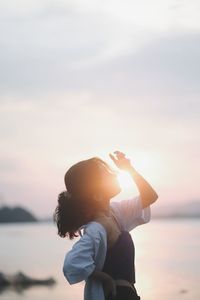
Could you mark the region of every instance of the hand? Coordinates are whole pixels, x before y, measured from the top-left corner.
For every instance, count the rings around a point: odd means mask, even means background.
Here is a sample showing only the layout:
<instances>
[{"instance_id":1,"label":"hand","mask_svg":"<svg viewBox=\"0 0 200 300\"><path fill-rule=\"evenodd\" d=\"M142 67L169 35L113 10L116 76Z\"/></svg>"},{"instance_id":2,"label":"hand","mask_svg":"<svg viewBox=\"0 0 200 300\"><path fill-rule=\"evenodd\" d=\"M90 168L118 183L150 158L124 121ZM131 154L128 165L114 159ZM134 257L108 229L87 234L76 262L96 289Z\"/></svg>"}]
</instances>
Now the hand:
<instances>
[{"instance_id":1,"label":"hand","mask_svg":"<svg viewBox=\"0 0 200 300\"><path fill-rule=\"evenodd\" d=\"M132 166L130 160L131 159L126 158L124 153L119 151L115 151L115 156L110 153L109 155L110 157L118 168L122 170L129 171Z\"/></svg>"},{"instance_id":2,"label":"hand","mask_svg":"<svg viewBox=\"0 0 200 300\"><path fill-rule=\"evenodd\" d=\"M111 295L112 298L115 298L116 296L116 283L114 279L108 274L106 273L95 269L90 276L90 278L93 278L95 280L100 280L103 286L104 292L105 297L107 297Z\"/></svg>"},{"instance_id":3,"label":"hand","mask_svg":"<svg viewBox=\"0 0 200 300\"><path fill-rule=\"evenodd\" d=\"M107 278L104 278L103 282L103 286L105 298L109 297L110 295L113 300L116 296L116 283L114 279L110 276L109 275L105 277Z\"/></svg>"},{"instance_id":4,"label":"hand","mask_svg":"<svg viewBox=\"0 0 200 300\"><path fill-rule=\"evenodd\" d=\"M95 269L89 277L99 281L100 280L103 286L104 292L105 297L112 296L110 297L115 298L116 296L116 283L114 279L108 274L106 273Z\"/></svg>"}]
</instances>

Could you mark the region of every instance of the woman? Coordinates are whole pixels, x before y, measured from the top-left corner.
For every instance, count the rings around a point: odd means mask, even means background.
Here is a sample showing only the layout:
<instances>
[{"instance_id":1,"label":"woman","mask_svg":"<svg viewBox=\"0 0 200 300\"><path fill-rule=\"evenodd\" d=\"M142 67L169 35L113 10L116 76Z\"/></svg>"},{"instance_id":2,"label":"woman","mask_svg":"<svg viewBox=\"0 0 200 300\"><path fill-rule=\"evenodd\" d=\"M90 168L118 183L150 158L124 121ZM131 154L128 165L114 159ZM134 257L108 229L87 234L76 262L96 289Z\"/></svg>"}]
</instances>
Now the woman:
<instances>
[{"instance_id":1,"label":"woman","mask_svg":"<svg viewBox=\"0 0 200 300\"><path fill-rule=\"evenodd\" d=\"M158 195L150 185L135 169L125 154L119 151L115 151L114 155L110 154L110 157L118 168L126 171L130 173L139 191L139 196L130 199L117 202L110 202L111 198L119 194L121 190L117 178L117 172L113 170L107 163L96 157L87 160L81 161L71 167L66 173L64 178L66 187L66 191L61 192L58 197L58 203L54 215L54 219L57 224L58 230L58 234L62 237L67 237L71 239L80 236L80 238L66 255L64 260L63 271L64 275L70 284L74 284L84 280L86 281L84 292L84 300L107 300L114 299L119 300L140 299L134 286L135 281L134 252L134 245L129 231L139 225L146 223L150 220L150 205L156 201Z\"/></svg>"}]
</instances>

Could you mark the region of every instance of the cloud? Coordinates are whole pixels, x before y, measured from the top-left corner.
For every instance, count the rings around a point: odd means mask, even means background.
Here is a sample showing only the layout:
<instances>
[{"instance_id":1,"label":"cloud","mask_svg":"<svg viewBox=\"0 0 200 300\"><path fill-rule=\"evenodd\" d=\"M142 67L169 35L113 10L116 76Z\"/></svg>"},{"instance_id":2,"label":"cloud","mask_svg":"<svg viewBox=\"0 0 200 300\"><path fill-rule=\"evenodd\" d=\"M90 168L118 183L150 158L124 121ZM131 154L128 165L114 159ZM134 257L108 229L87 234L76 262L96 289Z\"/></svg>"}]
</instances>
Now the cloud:
<instances>
[{"instance_id":1,"label":"cloud","mask_svg":"<svg viewBox=\"0 0 200 300\"><path fill-rule=\"evenodd\" d=\"M192 31L166 34L156 37L136 50L133 45L127 52L117 52L112 56L105 57L105 53L114 52L114 48L107 42L112 33L104 35L106 28L101 28L96 33L96 26L102 22L94 17L88 20L86 14L80 22L74 17L60 22L49 20L37 19L22 21L16 26L9 26L7 36L1 43L1 56L0 60L1 66L0 76L2 87L0 92L4 94L12 91L15 95L26 92L45 93L49 91L70 90L94 90L101 91L105 89L105 93L132 93L136 94L148 89L153 98L159 89L166 93L179 95L187 93L194 96L199 92L200 32ZM14 39L8 39L12 34L16 35Z\"/></svg>"},{"instance_id":2,"label":"cloud","mask_svg":"<svg viewBox=\"0 0 200 300\"><path fill-rule=\"evenodd\" d=\"M20 96L24 94L46 95L53 92L88 92L102 95L102 99L114 98L119 95L125 99L132 98L141 98L147 103L145 92L152 103L161 97L183 97L180 101L184 101L186 93L192 97L191 101L196 111L194 102L199 92L199 76L200 31L196 30L186 30L181 27L177 30L172 31L168 30L158 31L154 28L150 30L140 27L136 21L127 24L122 14L129 11L124 3L124 13L119 1L111 11L109 4L98 5L88 1L89 5L71 1L65 2L31 1L29 5L24 5L21 11L14 3L10 6L2 2L2 13L1 26L6 34L1 34L1 50L0 65L1 95L11 94ZM130 12L134 7L136 12L141 12L145 1L140 5L131 5ZM170 12L158 6L161 14Z\"/></svg>"}]
</instances>

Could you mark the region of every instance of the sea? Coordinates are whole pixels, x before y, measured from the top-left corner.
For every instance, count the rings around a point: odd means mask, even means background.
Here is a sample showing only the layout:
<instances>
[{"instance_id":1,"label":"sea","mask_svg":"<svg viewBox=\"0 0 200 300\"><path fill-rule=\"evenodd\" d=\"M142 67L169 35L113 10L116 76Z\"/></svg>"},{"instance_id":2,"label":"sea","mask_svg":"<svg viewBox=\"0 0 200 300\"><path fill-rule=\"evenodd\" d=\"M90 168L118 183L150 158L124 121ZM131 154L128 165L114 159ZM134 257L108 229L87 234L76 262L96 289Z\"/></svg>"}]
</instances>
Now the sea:
<instances>
[{"instance_id":1,"label":"sea","mask_svg":"<svg viewBox=\"0 0 200 300\"><path fill-rule=\"evenodd\" d=\"M135 263L136 267L136 288L142 300L187 300L200 300L200 219L152 219L149 223L136 227L131 233L135 245L136 253ZM12 275L20 271L31 277L42 279L49 277L55 278L56 282L53 286L33 286L25 289L19 288L12 288L0 289L0 300L17 300L21 299L32 300L82 300L83 296L84 282L72 285L69 285L62 273L62 268L65 255L71 248L75 241L71 241L66 238L60 238L57 234L57 230L54 224L50 223L13 223L13 224L0 224L0 272Z\"/></svg>"}]
</instances>

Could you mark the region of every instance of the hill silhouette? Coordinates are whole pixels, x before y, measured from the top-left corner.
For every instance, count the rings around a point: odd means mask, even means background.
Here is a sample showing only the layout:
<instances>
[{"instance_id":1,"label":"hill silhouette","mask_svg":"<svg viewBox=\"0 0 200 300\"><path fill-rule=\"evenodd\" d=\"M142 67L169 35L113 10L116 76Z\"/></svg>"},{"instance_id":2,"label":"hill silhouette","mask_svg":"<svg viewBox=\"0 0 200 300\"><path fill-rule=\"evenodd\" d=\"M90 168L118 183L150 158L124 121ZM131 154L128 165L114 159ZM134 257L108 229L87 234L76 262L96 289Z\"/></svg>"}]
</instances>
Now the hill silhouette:
<instances>
[{"instance_id":1,"label":"hill silhouette","mask_svg":"<svg viewBox=\"0 0 200 300\"><path fill-rule=\"evenodd\" d=\"M184 203L174 204L159 206L153 208L153 212L152 216L155 218L200 218L200 201L198 200L194 201L192 201Z\"/></svg>"},{"instance_id":2,"label":"hill silhouette","mask_svg":"<svg viewBox=\"0 0 200 300\"><path fill-rule=\"evenodd\" d=\"M37 218L31 213L27 210L19 206L13 207L4 206L0 208L0 223L19 222L36 222L37 220Z\"/></svg>"}]
</instances>

